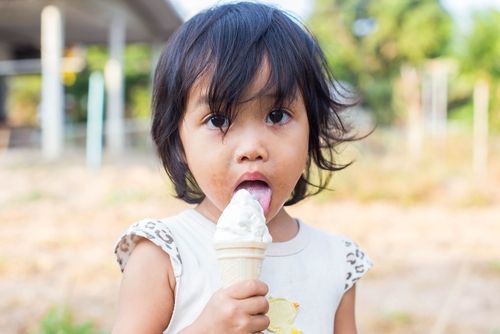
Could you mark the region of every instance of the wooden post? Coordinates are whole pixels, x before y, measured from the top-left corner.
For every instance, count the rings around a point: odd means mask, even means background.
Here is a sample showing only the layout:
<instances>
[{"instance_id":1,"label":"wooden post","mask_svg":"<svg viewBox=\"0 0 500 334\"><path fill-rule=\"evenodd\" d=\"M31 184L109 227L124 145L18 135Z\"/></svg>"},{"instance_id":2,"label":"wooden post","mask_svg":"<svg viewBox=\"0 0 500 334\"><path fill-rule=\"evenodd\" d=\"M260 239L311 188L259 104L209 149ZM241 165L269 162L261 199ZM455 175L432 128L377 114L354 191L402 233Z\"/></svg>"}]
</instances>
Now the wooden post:
<instances>
[{"instance_id":1,"label":"wooden post","mask_svg":"<svg viewBox=\"0 0 500 334\"><path fill-rule=\"evenodd\" d=\"M419 77L416 68L409 66L402 66L401 69L402 94L404 102L407 108L407 147L411 159L415 161L419 160L421 156L423 137L423 124L420 101Z\"/></svg>"},{"instance_id":2,"label":"wooden post","mask_svg":"<svg viewBox=\"0 0 500 334\"><path fill-rule=\"evenodd\" d=\"M487 80L483 79L479 79L476 83L474 89L473 101L474 103L474 122L473 145L473 169L476 180L484 180L487 176L488 152L488 113L489 91L489 84Z\"/></svg>"}]
</instances>

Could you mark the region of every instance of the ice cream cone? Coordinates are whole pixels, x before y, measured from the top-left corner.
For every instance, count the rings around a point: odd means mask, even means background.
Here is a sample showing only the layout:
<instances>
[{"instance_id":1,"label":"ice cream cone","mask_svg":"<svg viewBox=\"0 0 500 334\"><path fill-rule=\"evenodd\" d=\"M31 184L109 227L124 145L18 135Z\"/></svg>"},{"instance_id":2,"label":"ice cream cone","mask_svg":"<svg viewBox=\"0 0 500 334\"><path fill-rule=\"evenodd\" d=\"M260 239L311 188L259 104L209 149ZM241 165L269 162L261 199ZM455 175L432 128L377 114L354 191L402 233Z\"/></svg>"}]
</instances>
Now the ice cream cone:
<instances>
[{"instance_id":1,"label":"ice cream cone","mask_svg":"<svg viewBox=\"0 0 500 334\"><path fill-rule=\"evenodd\" d=\"M216 255L219 268L221 274L222 284L224 288L238 281L248 279L255 279L259 278L262 266L262 262L265 257L265 253L268 243L262 242L221 242L215 244Z\"/></svg>"}]
</instances>

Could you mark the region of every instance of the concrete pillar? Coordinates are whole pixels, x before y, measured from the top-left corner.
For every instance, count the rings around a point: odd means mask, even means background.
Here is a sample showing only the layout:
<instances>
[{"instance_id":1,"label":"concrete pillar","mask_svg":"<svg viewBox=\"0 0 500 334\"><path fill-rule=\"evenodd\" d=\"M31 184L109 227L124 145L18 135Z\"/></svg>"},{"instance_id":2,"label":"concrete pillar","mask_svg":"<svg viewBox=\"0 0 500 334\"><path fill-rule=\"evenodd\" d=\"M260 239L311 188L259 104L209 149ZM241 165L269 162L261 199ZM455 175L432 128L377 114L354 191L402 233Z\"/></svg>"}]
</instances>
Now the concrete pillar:
<instances>
[{"instance_id":1,"label":"concrete pillar","mask_svg":"<svg viewBox=\"0 0 500 334\"><path fill-rule=\"evenodd\" d=\"M62 57L64 45L64 28L63 15L58 7L50 5L43 9L41 15L41 46L42 80L41 113L42 151L45 158L50 159L58 158L62 153L64 141L64 107L63 86L61 78L61 71Z\"/></svg>"},{"instance_id":2,"label":"concrete pillar","mask_svg":"<svg viewBox=\"0 0 500 334\"><path fill-rule=\"evenodd\" d=\"M100 167L102 162L102 134L104 90L104 85L101 73L97 72L93 72L89 79L89 86L87 112L87 129L86 148L87 166L96 169Z\"/></svg>"},{"instance_id":3,"label":"concrete pillar","mask_svg":"<svg viewBox=\"0 0 500 334\"><path fill-rule=\"evenodd\" d=\"M123 152L125 144L124 117L124 84L123 61L123 55L125 43L126 25L125 18L122 13L117 12L112 19L109 32L109 57L105 69L105 82L107 94L106 142L107 148L112 155L116 155Z\"/></svg>"}]
</instances>

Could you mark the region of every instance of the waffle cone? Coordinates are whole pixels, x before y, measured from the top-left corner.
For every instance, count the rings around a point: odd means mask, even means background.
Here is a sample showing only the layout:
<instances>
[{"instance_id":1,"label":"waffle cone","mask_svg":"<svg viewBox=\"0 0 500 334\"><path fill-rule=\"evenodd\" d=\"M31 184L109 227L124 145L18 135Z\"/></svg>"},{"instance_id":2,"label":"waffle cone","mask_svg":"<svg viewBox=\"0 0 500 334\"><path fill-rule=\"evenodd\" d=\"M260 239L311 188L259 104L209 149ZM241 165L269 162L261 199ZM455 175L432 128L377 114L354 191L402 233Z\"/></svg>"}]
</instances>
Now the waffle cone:
<instances>
[{"instance_id":1,"label":"waffle cone","mask_svg":"<svg viewBox=\"0 0 500 334\"><path fill-rule=\"evenodd\" d=\"M259 278L262 266L262 262L265 257L265 252L267 247L267 243L261 242L228 242L224 243L216 243L215 247L218 265L220 270L223 287L226 287L238 281L248 279L255 279Z\"/></svg>"}]
</instances>

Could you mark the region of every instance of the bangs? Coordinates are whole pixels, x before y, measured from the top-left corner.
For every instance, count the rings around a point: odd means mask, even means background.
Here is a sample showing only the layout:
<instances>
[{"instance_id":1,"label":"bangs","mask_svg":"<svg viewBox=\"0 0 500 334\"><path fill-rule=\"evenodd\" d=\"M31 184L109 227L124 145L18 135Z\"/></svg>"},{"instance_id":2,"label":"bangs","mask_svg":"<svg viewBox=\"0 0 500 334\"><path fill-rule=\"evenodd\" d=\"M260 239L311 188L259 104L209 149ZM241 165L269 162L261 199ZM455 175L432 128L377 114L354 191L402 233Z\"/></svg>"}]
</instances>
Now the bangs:
<instances>
[{"instance_id":1,"label":"bangs","mask_svg":"<svg viewBox=\"0 0 500 334\"><path fill-rule=\"evenodd\" d=\"M223 15L212 18L196 41L189 47L190 51L186 57L183 76L191 79L185 83L190 87L202 80L206 82L208 87L207 96L208 102L211 112L227 116L230 120L234 120L236 107L240 104L267 95L274 97L273 106L279 108L292 101L296 96L297 92L304 93L304 82L299 79L305 77L306 64L302 60L305 56L298 50L308 47L306 39L299 40L301 35L306 35L295 25L291 24L283 13L271 7L259 7L258 10L247 11L243 8L232 8ZM262 70L268 73L267 81L252 96L248 95L249 88Z\"/></svg>"}]
</instances>

